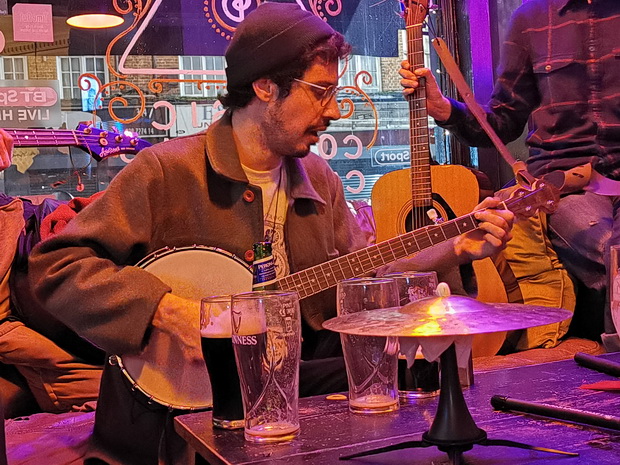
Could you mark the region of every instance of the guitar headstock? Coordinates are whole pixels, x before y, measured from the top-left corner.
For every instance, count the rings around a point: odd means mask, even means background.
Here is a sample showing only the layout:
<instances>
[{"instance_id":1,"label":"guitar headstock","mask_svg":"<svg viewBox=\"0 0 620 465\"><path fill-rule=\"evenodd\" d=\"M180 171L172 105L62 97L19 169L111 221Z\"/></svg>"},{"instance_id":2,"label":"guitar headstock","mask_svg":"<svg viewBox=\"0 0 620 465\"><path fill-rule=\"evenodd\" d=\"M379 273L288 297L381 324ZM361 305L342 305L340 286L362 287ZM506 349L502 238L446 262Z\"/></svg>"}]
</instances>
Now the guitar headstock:
<instances>
[{"instance_id":1,"label":"guitar headstock","mask_svg":"<svg viewBox=\"0 0 620 465\"><path fill-rule=\"evenodd\" d=\"M539 211L546 213L552 213L556 210L560 192L555 186L542 180L537 180L532 184L531 188L519 187L515 190L505 202L506 205L517 217L524 218L532 216Z\"/></svg>"},{"instance_id":2,"label":"guitar headstock","mask_svg":"<svg viewBox=\"0 0 620 465\"><path fill-rule=\"evenodd\" d=\"M417 25L422 23L428 14L430 0L401 0L401 6L403 14L407 26Z\"/></svg>"},{"instance_id":3,"label":"guitar headstock","mask_svg":"<svg viewBox=\"0 0 620 465\"><path fill-rule=\"evenodd\" d=\"M150 143L129 132L121 133L99 129L85 124L79 124L75 132L79 143L80 148L93 156L98 161L110 156L122 154L136 154L141 150L151 145Z\"/></svg>"}]
</instances>

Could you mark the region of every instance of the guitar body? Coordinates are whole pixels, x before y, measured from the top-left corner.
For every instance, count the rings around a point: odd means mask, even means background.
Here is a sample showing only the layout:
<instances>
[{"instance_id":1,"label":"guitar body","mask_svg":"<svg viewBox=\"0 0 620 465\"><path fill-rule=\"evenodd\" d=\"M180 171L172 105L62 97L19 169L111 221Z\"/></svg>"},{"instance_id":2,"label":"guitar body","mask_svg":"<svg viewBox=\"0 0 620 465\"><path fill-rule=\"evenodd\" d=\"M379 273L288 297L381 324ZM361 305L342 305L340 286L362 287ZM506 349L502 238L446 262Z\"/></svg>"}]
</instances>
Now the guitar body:
<instances>
[{"instance_id":1,"label":"guitar body","mask_svg":"<svg viewBox=\"0 0 620 465\"><path fill-rule=\"evenodd\" d=\"M371 195L371 202L377 230L377 240L381 241L427 225L429 220L425 212L432 208L436 209L437 215L445 221L472 211L478 203L480 189L476 176L465 167L457 165L430 165L430 143L425 81L420 79L416 91L407 97L409 108L409 132L411 169L388 173L380 178L373 187ZM425 67L424 54L424 38L423 25L429 9L429 0L402 0L406 28L407 46L407 60L412 70ZM484 280L478 280L478 300L505 303L507 299L501 280L490 259L484 259L473 265L477 276L484 276ZM486 348L484 354L494 355L502 344L482 342L474 345ZM494 283L492 276L498 277Z\"/></svg>"},{"instance_id":2,"label":"guitar body","mask_svg":"<svg viewBox=\"0 0 620 465\"><path fill-rule=\"evenodd\" d=\"M371 193L371 203L376 224L377 241L383 241L410 231L412 208L412 200L409 194L411 183L411 173L408 168L387 173L376 181ZM458 217L472 211L479 201L479 185L476 176L466 167L459 165L432 165L430 169L433 194L432 205L427 208L435 208L438 214L446 220L452 218L451 213ZM491 259L487 258L472 263L477 280L478 288L477 299L481 301L499 303L508 301L503 281ZM480 335L474 336L473 349L473 357L495 355L503 343L505 336L505 332Z\"/></svg>"},{"instance_id":3,"label":"guitar body","mask_svg":"<svg viewBox=\"0 0 620 465\"><path fill-rule=\"evenodd\" d=\"M390 172L380 177L375 184L371 192L371 202L373 213L377 226L377 241L382 241L402 234L411 230L411 218L413 201L410 194L411 184L411 173L409 169L403 169ZM478 203L478 195L479 189L476 177L471 171L461 165L432 165L430 169L433 195L431 204L427 207L418 206L414 208L434 208L440 216L447 220L471 212Z\"/></svg>"}]
</instances>

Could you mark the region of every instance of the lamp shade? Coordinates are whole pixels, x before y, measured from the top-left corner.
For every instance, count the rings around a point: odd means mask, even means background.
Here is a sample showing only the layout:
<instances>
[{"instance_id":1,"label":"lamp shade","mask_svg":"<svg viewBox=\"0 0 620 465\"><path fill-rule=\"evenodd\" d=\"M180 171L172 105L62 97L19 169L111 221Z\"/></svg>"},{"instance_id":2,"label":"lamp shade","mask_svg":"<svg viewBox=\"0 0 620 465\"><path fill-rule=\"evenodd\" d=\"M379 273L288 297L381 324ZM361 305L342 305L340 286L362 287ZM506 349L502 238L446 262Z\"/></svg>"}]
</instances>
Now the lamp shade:
<instances>
[{"instance_id":1,"label":"lamp shade","mask_svg":"<svg viewBox=\"0 0 620 465\"><path fill-rule=\"evenodd\" d=\"M89 29L98 29L114 27L124 23L124 18L112 7L112 0L70 0L68 5L67 24L73 27Z\"/></svg>"}]
</instances>

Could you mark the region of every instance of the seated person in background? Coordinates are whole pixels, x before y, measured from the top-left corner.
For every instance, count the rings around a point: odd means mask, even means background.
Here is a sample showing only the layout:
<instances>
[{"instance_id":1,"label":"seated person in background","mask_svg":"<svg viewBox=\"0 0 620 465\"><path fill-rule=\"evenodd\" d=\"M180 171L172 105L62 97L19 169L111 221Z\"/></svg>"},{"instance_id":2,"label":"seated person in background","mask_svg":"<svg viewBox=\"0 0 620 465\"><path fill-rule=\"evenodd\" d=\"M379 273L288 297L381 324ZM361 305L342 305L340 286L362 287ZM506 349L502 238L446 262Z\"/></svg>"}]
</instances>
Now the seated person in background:
<instances>
[{"instance_id":1,"label":"seated person in background","mask_svg":"<svg viewBox=\"0 0 620 465\"><path fill-rule=\"evenodd\" d=\"M0 171L3 171L11 165L12 156L13 140L5 131L0 131Z\"/></svg>"},{"instance_id":2,"label":"seated person in background","mask_svg":"<svg viewBox=\"0 0 620 465\"><path fill-rule=\"evenodd\" d=\"M533 176L539 177L558 170L568 172L580 166L589 164L600 174L603 181L620 180L620 64L617 52L620 40L617 32L620 27L620 3L614 0L530 0L515 11L502 49L501 64L494 90L487 108L487 120L505 143L517 139L530 118L532 128L526 142L529 147L528 170ZM561 262L571 275L590 289L604 292L608 284L608 253L610 244L620 244L620 229L617 212L620 202L619 190L616 186L614 196L581 190L562 197L557 210L548 219L548 236ZM491 141L465 105L442 95L430 70L422 68L412 72L405 61L400 72L406 95L414 93L420 78L426 79L427 110L430 116L464 143L469 145L492 147ZM608 351L620 350L620 342L612 321L608 299L605 309L587 307L588 318L604 320L603 342ZM516 235L515 240L526 258L531 238Z\"/></svg>"},{"instance_id":3,"label":"seated person in background","mask_svg":"<svg viewBox=\"0 0 620 465\"><path fill-rule=\"evenodd\" d=\"M183 363L202 363L199 328L199 303L173 295L169 286L147 271L133 265L152 252L166 246L184 247L200 244L218 247L243 258L254 242L272 238L279 276L307 268L368 245L345 201L342 182L325 161L308 150L318 141L318 134L341 116L336 97L339 60L348 56L351 47L323 20L293 4L263 3L239 25L226 53L228 93L222 100L228 111L204 132L155 145L143 151L119 173L102 196L78 214L61 233L40 243L31 253L29 265L30 281L45 309L99 347L113 354L138 354L156 331L168 333L185 347ZM153 464L167 462L183 463L184 445L174 434L171 413L166 407L148 403L142 393L133 392L118 366L105 364L97 409L91 457L111 463ZM439 270L447 264L463 263L486 256L503 247L510 234L513 213L499 209L499 199L485 199L475 216L480 222L480 228L409 259L411 268ZM334 293L327 291L302 301L303 331L303 358L307 360L340 355L334 335L321 330L322 321L335 316ZM314 365L312 373L302 368L300 386L327 375ZM343 383L337 389L346 389L346 376L340 373Z\"/></svg>"},{"instance_id":4,"label":"seated person in background","mask_svg":"<svg viewBox=\"0 0 620 465\"><path fill-rule=\"evenodd\" d=\"M40 315L38 327L43 328L42 333L32 326L26 314L31 315L39 309L29 296L25 266L26 258L27 240L35 240L30 235L38 237L39 223L34 224L37 234L31 231L30 224L40 209L21 199L0 194L0 398L7 416L22 415L38 411L59 413L71 410L89 408L83 404L97 399L103 363L103 353L96 362L92 358L84 359L80 356L91 352L90 348L84 352L74 350L68 337L68 328L63 328L58 337L63 339L58 345L46 335L54 332L53 324L47 315ZM0 166L3 170L10 165L13 141L7 133L0 129ZM79 341L80 346L88 345L73 335L74 339Z\"/></svg>"}]
</instances>

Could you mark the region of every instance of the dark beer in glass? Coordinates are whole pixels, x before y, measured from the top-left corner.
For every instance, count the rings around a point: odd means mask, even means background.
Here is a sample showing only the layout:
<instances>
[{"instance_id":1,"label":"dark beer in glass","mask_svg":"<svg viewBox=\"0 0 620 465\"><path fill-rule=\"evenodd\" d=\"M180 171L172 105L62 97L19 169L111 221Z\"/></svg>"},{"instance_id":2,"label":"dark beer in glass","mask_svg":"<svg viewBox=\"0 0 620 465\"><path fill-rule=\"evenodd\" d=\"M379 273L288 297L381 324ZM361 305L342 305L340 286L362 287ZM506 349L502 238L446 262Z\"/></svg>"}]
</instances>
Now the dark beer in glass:
<instances>
[{"instance_id":1,"label":"dark beer in glass","mask_svg":"<svg viewBox=\"0 0 620 465\"><path fill-rule=\"evenodd\" d=\"M230 296L215 296L202 299L201 306L201 332L202 350L211 383L213 399L213 423L215 427L227 429L244 428L244 416L240 385L232 343L230 306L231 300Z\"/></svg>"},{"instance_id":2,"label":"dark beer in glass","mask_svg":"<svg viewBox=\"0 0 620 465\"><path fill-rule=\"evenodd\" d=\"M398 365L398 383L399 395L402 402L419 398L438 396L440 389L440 380L439 361L430 362L423 358L416 357L412 366L408 368L408 362L404 356L399 356Z\"/></svg>"}]
</instances>

